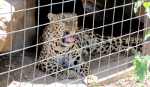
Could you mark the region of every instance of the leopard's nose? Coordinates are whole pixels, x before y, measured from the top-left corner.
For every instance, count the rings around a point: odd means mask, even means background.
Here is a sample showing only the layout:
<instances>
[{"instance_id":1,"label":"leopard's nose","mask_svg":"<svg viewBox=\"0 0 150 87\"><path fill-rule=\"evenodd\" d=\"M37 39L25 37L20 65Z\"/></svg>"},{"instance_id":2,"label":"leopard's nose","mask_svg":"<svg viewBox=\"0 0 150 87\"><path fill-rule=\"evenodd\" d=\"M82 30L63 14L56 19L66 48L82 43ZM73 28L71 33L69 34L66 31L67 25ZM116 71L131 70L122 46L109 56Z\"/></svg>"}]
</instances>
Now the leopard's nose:
<instances>
[{"instance_id":1,"label":"leopard's nose","mask_svg":"<svg viewBox=\"0 0 150 87\"><path fill-rule=\"evenodd\" d=\"M65 31L63 35L65 36L70 34L69 33L68 31L67 31Z\"/></svg>"},{"instance_id":2,"label":"leopard's nose","mask_svg":"<svg viewBox=\"0 0 150 87\"><path fill-rule=\"evenodd\" d=\"M65 38L62 38L62 42L65 43Z\"/></svg>"}]
</instances>

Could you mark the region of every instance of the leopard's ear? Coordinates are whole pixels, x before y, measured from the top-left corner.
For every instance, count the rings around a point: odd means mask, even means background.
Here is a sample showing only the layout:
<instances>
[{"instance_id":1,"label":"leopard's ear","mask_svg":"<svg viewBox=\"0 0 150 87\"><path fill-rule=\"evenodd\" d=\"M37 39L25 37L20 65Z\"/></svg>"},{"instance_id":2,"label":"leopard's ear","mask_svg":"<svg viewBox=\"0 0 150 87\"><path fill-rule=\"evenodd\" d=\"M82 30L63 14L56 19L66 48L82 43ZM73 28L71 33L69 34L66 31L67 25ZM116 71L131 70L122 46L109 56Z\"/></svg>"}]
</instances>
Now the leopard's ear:
<instances>
[{"instance_id":1,"label":"leopard's ear","mask_svg":"<svg viewBox=\"0 0 150 87\"><path fill-rule=\"evenodd\" d=\"M53 15L55 14L51 13L48 13L48 17L49 21L53 21Z\"/></svg>"}]
</instances>

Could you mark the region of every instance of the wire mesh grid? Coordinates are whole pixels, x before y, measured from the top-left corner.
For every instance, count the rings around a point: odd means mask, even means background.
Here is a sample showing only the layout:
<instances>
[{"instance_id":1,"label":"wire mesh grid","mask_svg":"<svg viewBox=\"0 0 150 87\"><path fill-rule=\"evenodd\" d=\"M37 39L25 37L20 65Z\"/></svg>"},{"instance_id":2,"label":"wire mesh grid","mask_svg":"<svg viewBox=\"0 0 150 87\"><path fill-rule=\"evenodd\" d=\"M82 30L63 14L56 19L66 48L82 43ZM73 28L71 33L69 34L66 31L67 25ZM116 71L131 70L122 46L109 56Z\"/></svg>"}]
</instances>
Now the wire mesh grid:
<instances>
[{"instance_id":1,"label":"wire mesh grid","mask_svg":"<svg viewBox=\"0 0 150 87\"><path fill-rule=\"evenodd\" d=\"M3 49L0 49L0 87L8 87L13 80L21 82L27 82L34 83L43 84L43 87L46 87L46 85L55 82L72 83L81 83L85 84L83 80L88 75L93 74L100 78L107 76L124 69L130 67L132 62L132 55L133 57L137 51L143 52L142 45L146 44L149 42L144 42L143 37L144 31L149 29L143 27L148 27L147 22L143 22L140 20L147 15L137 15L134 12L134 8L135 0L70 0L30 0L32 1L26 0L15 1L9 0L2 0L3 4L7 4L11 7L8 9L6 5L1 7L0 10L7 9L3 12L0 12L0 42L2 38L2 43ZM141 13L141 6L139 9L139 14ZM7 17L11 17L11 20L7 20ZM8 32L4 35L3 31ZM15 7L15 11L11 8ZM20 87L22 85L20 82ZM6 19L3 21L2 19Z\"/></svg>"}]
</instances>

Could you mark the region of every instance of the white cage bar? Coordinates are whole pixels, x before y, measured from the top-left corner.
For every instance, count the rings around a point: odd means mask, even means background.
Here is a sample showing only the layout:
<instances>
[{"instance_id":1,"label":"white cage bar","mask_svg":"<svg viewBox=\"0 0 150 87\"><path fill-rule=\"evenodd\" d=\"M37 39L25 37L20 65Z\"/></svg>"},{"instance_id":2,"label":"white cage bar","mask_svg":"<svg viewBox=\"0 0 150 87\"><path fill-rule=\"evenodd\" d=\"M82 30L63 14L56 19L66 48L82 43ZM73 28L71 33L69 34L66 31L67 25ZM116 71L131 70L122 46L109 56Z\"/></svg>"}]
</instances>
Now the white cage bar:
<instances>
[{"instance_id":1,"label":"white cage bar","mask_svg":"<svg viewBox=\"0 0 150 87\"><path fill-rule=\"evenodd\" d=\"M11 87L10 84L13 81L18 81L20 86L18 87L27 87L24 83L31 83L33 87L37 84L41 87L49 87L48 84L59 83L68 86L68 84L72 84L85 87L88 86L84 81L85 77L89 75L95 75L99 79L113 74L119 72L132 66L132 60L135 53L139 51L143 54L145 49L141 48L146 44L149 44L149 41L144 41L144 32L148 29L148 25L149 21L146 21L147 14L140 14L144 12L142 6L139 8L138 13L134 13L134 6L136 2L133 0L42 0L2 0L0 6L0 87ZM86 66L87 66L88 75L84 75L86 71L84 71ZM11 16L11 21L6 19ZM80 1L83 7L80 9ZM65 32L68 27L70 31ZM59 67L64 68L59 71ZM59 87L58 84L53 87ZM43 51L44 52L43 56L41 56ZM39 57L42 58L44 59L39 59Z\"/></svg>"}]
</instances>

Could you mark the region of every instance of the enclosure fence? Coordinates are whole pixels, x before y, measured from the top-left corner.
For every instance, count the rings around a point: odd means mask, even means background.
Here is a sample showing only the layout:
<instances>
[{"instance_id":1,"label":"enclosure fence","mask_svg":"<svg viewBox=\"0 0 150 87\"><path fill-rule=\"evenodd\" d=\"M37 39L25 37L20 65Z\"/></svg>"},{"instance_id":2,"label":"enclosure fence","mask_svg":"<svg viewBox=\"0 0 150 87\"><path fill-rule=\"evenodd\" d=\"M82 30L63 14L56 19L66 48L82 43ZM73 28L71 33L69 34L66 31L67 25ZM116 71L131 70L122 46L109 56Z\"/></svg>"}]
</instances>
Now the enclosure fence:
<instances>
[{"instance_id":1,"label":"enclosure fence","mask_svg":"<svg viewBox=\"0 0 150 87\"><path fill-rule=\"evenodd\" d=\"M45 85L50 84L55 82L59 82L77 84L85 84L84 79L89 75L95 75L100 79L108 76L128 68L132 66L132 60L137 53L144 54L148 48L146 49L143 47L150 42L144 40L144 36L146 32L149 28L149 19L145 13L141 4L136 13L135 12L136 1L132 0L66 0L27 0L2 0L0 6L0 87L8 87L12 81L36 83ZM19 87L22 87L21 82ZM82 4L80 8L80 4Z\"/></svg>"}]
</instances>

